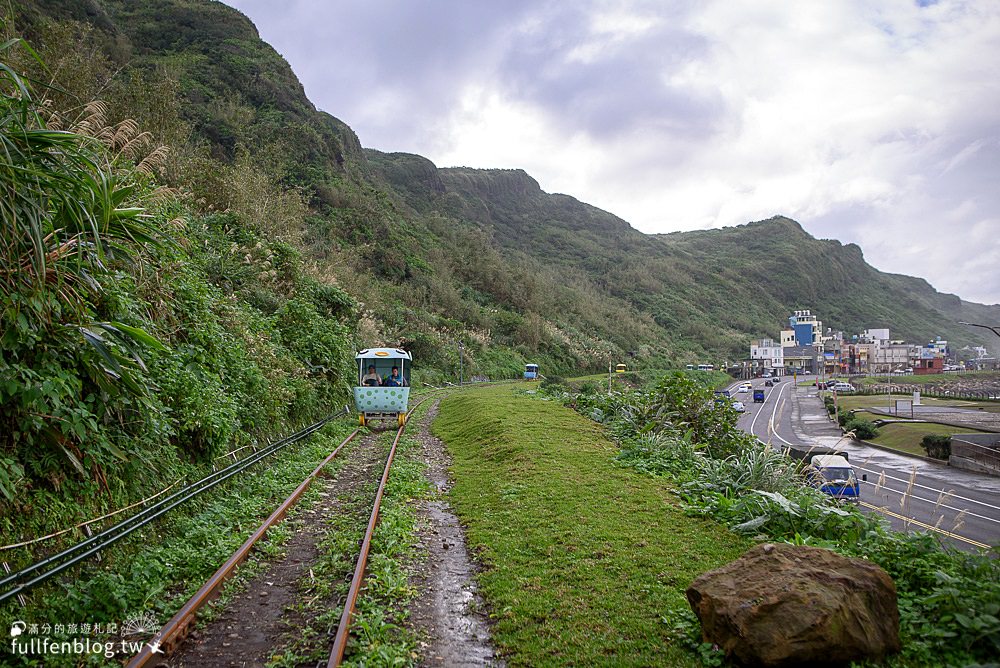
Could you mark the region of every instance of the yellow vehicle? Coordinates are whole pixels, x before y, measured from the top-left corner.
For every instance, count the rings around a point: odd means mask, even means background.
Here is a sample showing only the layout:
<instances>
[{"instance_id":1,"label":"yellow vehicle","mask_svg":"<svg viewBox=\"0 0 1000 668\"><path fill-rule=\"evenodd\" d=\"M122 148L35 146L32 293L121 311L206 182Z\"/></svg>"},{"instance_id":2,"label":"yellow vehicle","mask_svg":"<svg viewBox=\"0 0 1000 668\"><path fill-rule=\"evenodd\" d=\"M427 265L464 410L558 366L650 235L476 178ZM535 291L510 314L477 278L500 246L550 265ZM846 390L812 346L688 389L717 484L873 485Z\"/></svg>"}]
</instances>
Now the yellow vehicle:
<instances>
[{"instance_id":1,"label":"yellow vehicle","mask_svg":"<svg viewBox=\"0 0 1000 668\"><path fill-rule=\"evenodd\" d=\"M627 365L623 363L619 363L618 365L617 363L616 370L615 368L616 373L625 373L627 370Z\"/></svg>"}]
</instances>

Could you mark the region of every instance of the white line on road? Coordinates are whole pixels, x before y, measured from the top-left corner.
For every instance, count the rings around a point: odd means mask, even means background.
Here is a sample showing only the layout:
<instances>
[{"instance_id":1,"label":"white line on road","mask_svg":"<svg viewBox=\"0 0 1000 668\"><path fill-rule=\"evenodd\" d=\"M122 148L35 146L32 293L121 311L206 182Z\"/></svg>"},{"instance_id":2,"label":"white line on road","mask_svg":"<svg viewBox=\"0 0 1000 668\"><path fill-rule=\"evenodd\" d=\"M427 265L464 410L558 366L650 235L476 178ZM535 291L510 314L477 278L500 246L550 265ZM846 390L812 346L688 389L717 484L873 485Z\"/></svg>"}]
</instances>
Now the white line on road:
<instances>
[{"instance_id":1,"label":"white line on road","mask_svg":"<svg viewBox=\"0 0 1000 668\"><path fill-rule=\"evenodd\" d=\"M1000 507L983 501L962 496L936 488L921 484L914 481L913 487L924 489L939 495L945 494L951 499L973 503L994 510L1000 510ZM940 504L938 500L925 498L911 493L910 497L941 507L947 508L958 512L965 511L967 515L973 516L996 523L1000 523L1000 519L980 515L967 509L957 508L944 504ZM910 485L910 480L886 474L884 469L880 471L855 464L856 469L877 475L884 475L886 478ZM771 423L769 423L769 431L777 438L790 447L795 447L792 443L781 437L773 427L774 413L772 413ZM895 490L889 487L881 487L883 489L903 496L905 492Z\"/></svg>"},{"instance_id":2,"label":"white line on road","mask_svg":"<svg viewBox=\"0 0 1000 668\"><path fill-rule=\"evenodd\" d=\"M901 520L905 523L912 523L925 529L939 533L957 540L959 540L983 549L991 549L991 546L950 531L944 530L940 528L891 511L886 508L873 505L866 502L861 502L861 505L876 511Z\"/></svg>"}]
</instances>

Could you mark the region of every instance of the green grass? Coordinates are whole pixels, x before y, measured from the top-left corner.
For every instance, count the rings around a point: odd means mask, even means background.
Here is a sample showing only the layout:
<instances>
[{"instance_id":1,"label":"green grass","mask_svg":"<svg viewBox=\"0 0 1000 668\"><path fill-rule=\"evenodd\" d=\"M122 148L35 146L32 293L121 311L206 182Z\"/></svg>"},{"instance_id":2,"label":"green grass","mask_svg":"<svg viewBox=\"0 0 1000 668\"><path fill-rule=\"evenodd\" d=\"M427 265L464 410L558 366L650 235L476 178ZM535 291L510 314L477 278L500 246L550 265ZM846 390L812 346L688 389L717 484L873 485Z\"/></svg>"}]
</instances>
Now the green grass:
<instances>
[{"instance_id":1,"label":"green grass","mask_svg":"<svg viewBox=\"0 0 1000 668\"><path fill-rule=\"evenodd\" d=\"M493 641L511 666L560 665L698 665L696 655L674 634L672 621L689 608L684 593L694 576L733 560L751 544L716 523L683 515L668 482L616 466L612 460L618 449L595 424L556 403L525 396L510 386L470 390L444 400L432 430L445 441L453 459L452 501L467 530L467 541L485 568L478 580L494 620Z\"/></svg>"},{"instance_id":2,"label":"green grass","mask_svg":"<svg viewBox=\"0 0 1000 668\"><path fill-rule=\"evenodd\" d=\"M846 395L840 394L838 398L838 403L842 409L850 410L854 409L873 408L886 409L891 406L887 395L883 394L877 395ZM955 407L980 410L987 412L1000 412L1000 403L995 402L921 397L921 404L926 406L947 407ZM899 399L912 399L911 395L895 393L892 396L892 404Z\"/></svg>"},{"instance_id":3,"label":"green grass","mask_svg":"<svg viewBox=\"0 0 1000 668\"><path fill-rule=\"evenodd\" d=\"M576 376L565 379L574 383L594 382L598 383L602 382L607 383L609 374L607 373L600 373L598 374L594 374L583 376Z\"/></svg>"},{"instance_id":4,"label":"green grass","mask_svg":"<svg viewBox=\"0 0 1000 668\"><path fill-rule=\"evenodd\" d=\"M974 430L935 423L925 422L899 423L895 422L879 426L879 435L870 442L904 452L926 457L926 453L920 444L923 437L929 434L936 434L951 435L957 433L982 433ZM863 411L856 411L855 417L872 421L886 417Z\"/></svg>"}]
</instances>

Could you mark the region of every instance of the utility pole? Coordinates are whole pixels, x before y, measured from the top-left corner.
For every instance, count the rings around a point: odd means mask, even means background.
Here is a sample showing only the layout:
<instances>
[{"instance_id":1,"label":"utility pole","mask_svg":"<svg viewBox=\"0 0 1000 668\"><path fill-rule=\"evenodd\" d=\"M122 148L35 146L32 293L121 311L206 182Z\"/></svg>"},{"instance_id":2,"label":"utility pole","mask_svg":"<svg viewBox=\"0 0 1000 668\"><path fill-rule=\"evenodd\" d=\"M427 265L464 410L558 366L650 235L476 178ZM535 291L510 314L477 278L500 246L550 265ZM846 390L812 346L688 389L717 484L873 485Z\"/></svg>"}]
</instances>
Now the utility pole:
<instances>
[{"instance_id":1,"label":"utility pole","mask_svg":"<svg viewBox=\"0 0 1000 668\"><path fill-rule=\"evenodd\" d=\"M458 340L457 345L459 359L460 371L460 380L459 385L462 386L464 377L463 360L463 353L462 355L463 347L463 343Z\"/></svg>"},{"instance_id":2,"label":"utility pole","mask_svg":"<svg viewBox=\"0 0 1000 668\"><path fill-rule=\"evenodd\" d=\"M838 394L835 386L834 385L832 392L835 408L835 419L838 426L840 426L839 417L839 411Z\"/></svg>"},{"instance_id":3,"label":"utility pole","mask_svg":"<svg viewBox=\"0 0 1000 668\"><path fill-rule=\"evenodd\" d=\"M892 412L892 384L891 374L892 364L888 363L886 369L887 391L888 410Z\"/></svg>"}]
</instances>

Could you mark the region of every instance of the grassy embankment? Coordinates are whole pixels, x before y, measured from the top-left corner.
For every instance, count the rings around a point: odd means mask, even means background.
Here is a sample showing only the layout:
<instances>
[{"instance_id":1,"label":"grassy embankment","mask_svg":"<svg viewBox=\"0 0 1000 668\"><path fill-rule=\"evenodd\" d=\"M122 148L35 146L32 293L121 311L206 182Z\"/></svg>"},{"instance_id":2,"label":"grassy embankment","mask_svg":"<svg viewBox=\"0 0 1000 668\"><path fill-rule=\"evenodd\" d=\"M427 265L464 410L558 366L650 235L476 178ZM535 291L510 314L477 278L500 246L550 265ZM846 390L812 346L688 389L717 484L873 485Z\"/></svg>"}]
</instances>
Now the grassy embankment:
<instances>
[{"instance_id":1,"label":"grassy embankment","mask_svg":"<svg viewBox=\"0 0 1000 668\"><path fill-rule=\"evenodd\" d=\"M683 592L696 575L734 559L751 544L714 523L685 516L665 480L637 475L612 463L617 448L603 433L599 426L559 405L522 395L516 387L478 388L444 400L432 430L445 441L453 459L453 504L468 529L467 540L485 568L478 580L495 621L493 641L511 665L696 665L696 656L673 637L664 617L688 606Z\"/></svg>"}]
</instances>

